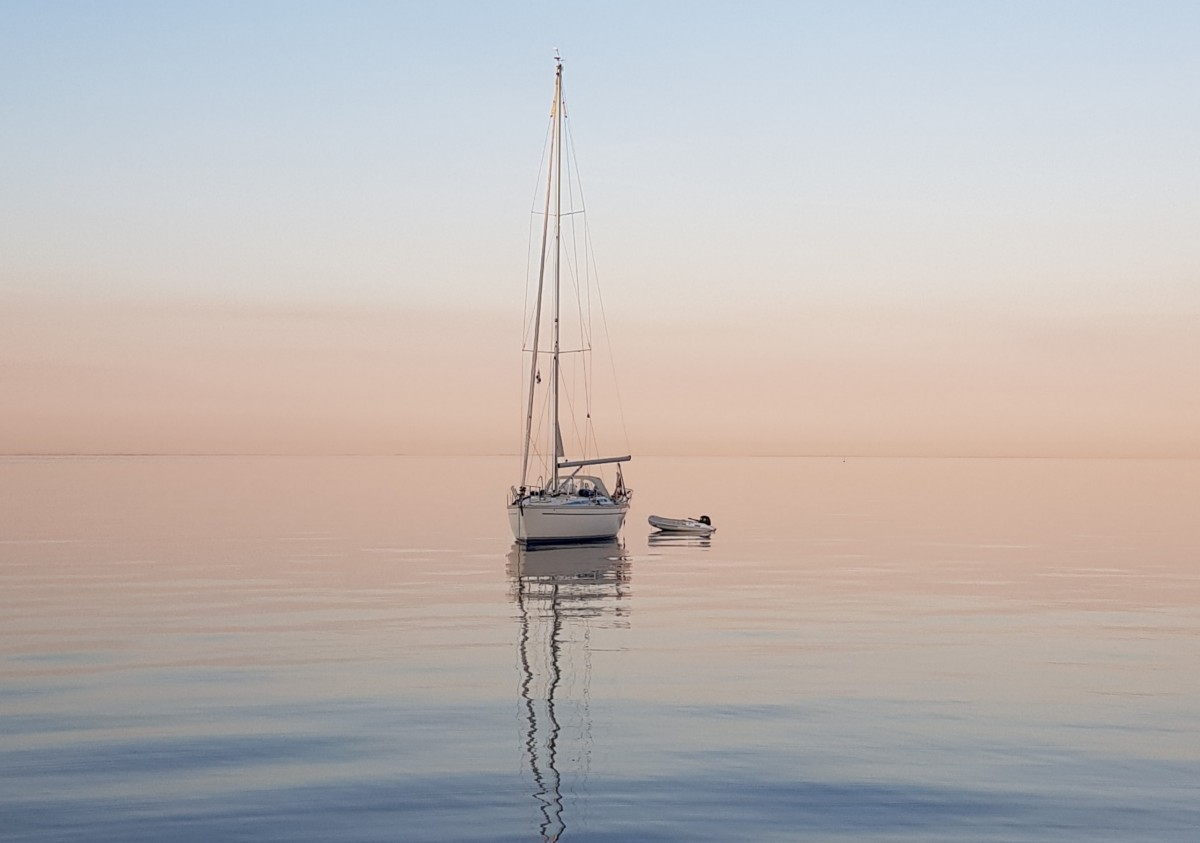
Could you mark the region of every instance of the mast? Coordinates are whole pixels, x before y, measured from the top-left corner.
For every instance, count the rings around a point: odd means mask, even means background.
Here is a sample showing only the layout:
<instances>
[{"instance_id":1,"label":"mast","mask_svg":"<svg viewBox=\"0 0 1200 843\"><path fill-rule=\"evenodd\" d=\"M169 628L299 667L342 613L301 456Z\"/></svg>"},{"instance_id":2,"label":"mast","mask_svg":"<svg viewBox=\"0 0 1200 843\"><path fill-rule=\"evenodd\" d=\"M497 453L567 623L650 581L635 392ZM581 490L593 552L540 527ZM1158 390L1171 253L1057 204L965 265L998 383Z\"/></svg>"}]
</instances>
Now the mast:
<instances>
[{"instance_id":1,"label":"mast","mask_svg":"<svg viewBox=\"0 0 1200 843\"><path fill-rule=\"evenodd\" d=\"M562 441L559 420L560 288L561 226L561 196L562 166L561 162L562 140L562 63L556 49L554 152L555 211L554 254L553 272L554 276L553 317L552 388L553 428L553 476L552 489L557 489L559 478L559 459L562 455Z\"/></svg>"},{"instance_id":2,"label":"mast","mask_svg":"<svg viewBox=\"0 0 1200 843\"><path fill-rule=\"evenodd\" d=\"M538 276L538 285L535 307L531 365L530 369L525 432L523 443L521 481L521 488L527 487L528 467L531 443L535 388L537 380L543 289L551 198L558 153L558 149L552 143L547 178L545 206ZM558 119L560 98L561 64L556 52L556 73L555 90L551 117L556 139L558 132ZM555 301L555 386L557 386L557 337L558 311L556 290ZM557 400L555 406L555 436L557 442ZM558 232L556 224L556 242Z\"/></svg>"}]
</instances>

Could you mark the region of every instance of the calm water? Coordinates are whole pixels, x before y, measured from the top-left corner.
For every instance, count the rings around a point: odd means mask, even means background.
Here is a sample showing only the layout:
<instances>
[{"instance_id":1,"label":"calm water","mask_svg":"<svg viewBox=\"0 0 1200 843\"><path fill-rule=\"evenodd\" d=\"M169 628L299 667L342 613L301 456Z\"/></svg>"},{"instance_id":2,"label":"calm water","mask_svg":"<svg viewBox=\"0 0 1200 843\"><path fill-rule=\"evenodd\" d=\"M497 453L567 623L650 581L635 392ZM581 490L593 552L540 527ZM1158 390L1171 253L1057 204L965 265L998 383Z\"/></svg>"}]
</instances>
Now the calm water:
<instances>
[{"instance_id":1,"label":"calm water","mask_svg":"<svg viewBox=\"0 0 1200 843\"><path fill-rule=\"evenodd\" d=\"M835 460L637 459L626 473L637 494L622 544L562 552L514 553L503 510L513 458L66 458L0 460L0 841L696 841L767 840L1194 841L1200 838L1200 469L1197 461ZM719 530L711 541L650 541L649 513L711 516Z\"/></svg>"}]
</instances>

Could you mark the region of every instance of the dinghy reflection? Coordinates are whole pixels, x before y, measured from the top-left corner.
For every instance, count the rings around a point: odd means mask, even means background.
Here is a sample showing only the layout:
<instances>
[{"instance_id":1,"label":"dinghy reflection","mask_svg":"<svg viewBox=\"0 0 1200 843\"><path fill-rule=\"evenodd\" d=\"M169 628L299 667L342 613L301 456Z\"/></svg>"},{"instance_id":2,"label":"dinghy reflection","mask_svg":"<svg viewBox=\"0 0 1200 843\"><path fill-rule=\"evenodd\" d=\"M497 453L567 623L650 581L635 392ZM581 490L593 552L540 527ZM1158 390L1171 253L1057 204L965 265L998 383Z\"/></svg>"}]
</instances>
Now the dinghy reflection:
<instances>
[{"instance_id":1,"label":"dinghy reflection","mask_svg":"<svg viewBox=\"0 0 1200 843\"><path fill-rule=\"evenodd\" d=\"M519 635L518 646L525 768L531 776L540 834L543 841L558 841L566 830L564 780L567 785L567 800L585 809L592 748L591 720L592 634L597 629L627 628L630 564L622 545L614 541L597 544L529 548L515 544L508 556L507 571L511 581L511 595L518 607Z\"/></svg>"},{"instance_id":2,"label":"dinghy reflection","mask_svg":"<svg viewBox=\"0 0 1200 843\"><path fill-rule=\"evenodd\" d=\"M710 548L713 540L708 536L686 534L661 531L657 531L649 534L647 538L649 547L673 547Z\"/></svg>"}]
</instances>

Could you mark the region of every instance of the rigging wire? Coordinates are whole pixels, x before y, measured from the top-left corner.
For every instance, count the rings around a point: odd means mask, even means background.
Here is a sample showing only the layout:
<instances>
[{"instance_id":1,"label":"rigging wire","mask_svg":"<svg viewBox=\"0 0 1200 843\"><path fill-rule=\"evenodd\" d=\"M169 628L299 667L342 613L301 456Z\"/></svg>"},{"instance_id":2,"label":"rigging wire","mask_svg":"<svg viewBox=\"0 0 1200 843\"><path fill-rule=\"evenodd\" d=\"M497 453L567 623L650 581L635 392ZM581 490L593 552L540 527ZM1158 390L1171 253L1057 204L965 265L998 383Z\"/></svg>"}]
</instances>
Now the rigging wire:
<instances>
[{"instance_id":1,"label":"rigging wire","mask_svg":"<svg viewBox=\"0 0 1200 843\"><path fill-rule=\"evenodd\" d=\"M621 424L626 451L629 447L629 435L620 390L611 335L608 328L601 285L599 283L599 272L591 229L587 215L583 214L582 225L584 229L585 261L590 268L590 277L596 279L594 286L601 322L601 327L605 341L619 418ZM573 135L568 125L567 137L570 159L576 160L575 169L580 199L580 208L586 208L582 180L578 175L578 164L575 151ZM591 300L589 294L589 314Z\"/></svg>"},{"instance_id":2,"label":"rigging wire","mask_svg":"<svg viewBox=\"0 0 1200 843\"><path fill-rule=\"evenodd\" d=\"M531 205L531 212L527 237L524 300L522 319L522 352L531 351L530 344L533 320L535 315L530 304L530 292L532 284L532 268L533 246L535 239L537 218L542 215L537 209L538 198L540 194L541 174L547 166L547 158L554 127L553 115L551 115L545 135L537 172ZM519 437L525 437L525 416L524 399L518 406L517 428ZM523 352L520 358L521 373L519 382L524 386L529 367ZM524 397L527 390L523 387L519 394Z\"/></svg>"},{"instance_id":3,"label":"rigging wire","mask_svg":"<svg viewBox=\"0 0 1200 843\"><path fill-rule=\"evenodd\" d=\"M574 215L569 220L571 235L571 250L568 255L568 261L574 284L576 296L576 306L581 332L580 345L589 351L592 349L592 324L591 291L593 284L593 274L589 273L586 257L588 252L587 225L586 213L581 213L582 221L579 225L584 228L583 238L579 237ZM575 210L575 190L579 192L578 210L586 212L586 205L583 200L582 185L571 123L564 120L568 152L564 162L568 168L568 193L571 210ZM589 439L595 441L595 433L592 421L592 362L589 354L581 367L584 384L586 423L582 441L584 452L581 456L587 457ZM581 262L579 255L579 246L582 239L585 259Z\"/></svg>"},{"instance_id":4,"label":"rigging wire","mask_svg":"<svg viewBox=\"0 0 1200 843\"><path fill-rule=\"evenodd\" d=\"M579 323L570 330L578 330L578 348L559 348L560 361L558 386L569 416L567 430L553 431L550 383L535 390L542 393L536 409L534 429L530 430L529 452L548 474L552 474L557 452L556 438L564 434L564 447L568 449L571 434L582 458L600 454L593 412L595 312L599 308L600 324L607 354L617 412L627 449L629 437L599 277L598 265L590 227L571 123L564 90L562 101L562 130L566 147L558 164L565 179L566 197L559 196L554 211L560 219L558 244L562 267L567 271L569 289L573 289L575 297L574 308ZM530 305L534 254L541 261L554 245L548 240L542 250L535 247L537 222L544 219L546 212L538 209L537 202L555 131L553 111L543 146L529 228L529 246L527 250L523 336L523 383L528 387L531 336L535 329L533 309ZM581 391L584 415L582 428L576 411ZM543 439L549 442L548 453L538 446ZM549 355L554 352L538 349L538 356ZM563 367L563 358L574 361ZM560 315L560 331L565 327ZM522 436L525 421L522 414Z\"/></svg>"}]
</instances>

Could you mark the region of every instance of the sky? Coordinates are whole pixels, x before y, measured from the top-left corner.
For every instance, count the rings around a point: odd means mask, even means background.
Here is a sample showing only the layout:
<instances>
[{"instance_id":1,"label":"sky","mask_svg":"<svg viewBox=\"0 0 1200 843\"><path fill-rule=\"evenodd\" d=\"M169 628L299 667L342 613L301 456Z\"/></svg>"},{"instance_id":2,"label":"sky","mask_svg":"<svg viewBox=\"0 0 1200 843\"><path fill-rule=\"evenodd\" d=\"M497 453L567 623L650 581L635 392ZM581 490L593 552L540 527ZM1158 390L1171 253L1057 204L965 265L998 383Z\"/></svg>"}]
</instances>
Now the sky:
<instances>
[{"instance_id":1,"label":"sky","mask_svg":"<svg viewBox=\"0 0 1200 843\"><path fill-rule=\"evenodd\" d=\"M1200 5L1193 3L1018 2L680 3L6 3L0 43L0 453L329 453L500 454L520 451L522 322L530 216L552 92L554 48L565 58L567 101L600 272L621 406L611 450L636 454L1200 457Z\"/></svg>"}]
</instances>

